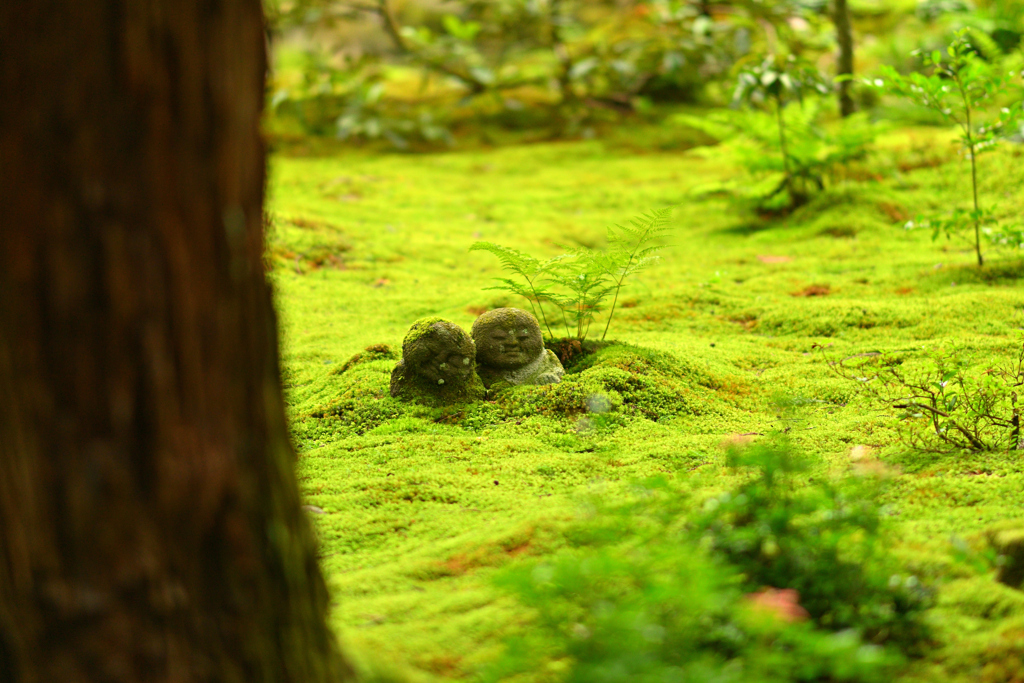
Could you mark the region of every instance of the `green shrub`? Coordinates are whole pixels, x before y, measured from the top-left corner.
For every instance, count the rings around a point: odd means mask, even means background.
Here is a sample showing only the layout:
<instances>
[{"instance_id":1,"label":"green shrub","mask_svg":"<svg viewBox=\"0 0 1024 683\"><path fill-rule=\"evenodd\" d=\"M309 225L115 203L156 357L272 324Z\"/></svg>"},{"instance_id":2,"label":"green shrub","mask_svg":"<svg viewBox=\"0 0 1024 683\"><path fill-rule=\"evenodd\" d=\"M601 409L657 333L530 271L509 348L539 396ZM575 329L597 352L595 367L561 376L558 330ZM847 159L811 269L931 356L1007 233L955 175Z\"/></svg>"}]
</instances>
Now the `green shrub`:
<instances>
[{"instance_id":1,"label":"green shrub","mask_svg":"<svg viewBox=\"0 0 1024 683\"><path fill-rule=\"evenodd\" d=\"M932 452L1020 450L1024 445L1020 424L1020 410L1018 392L1024 384L1024 344L1016 355L1003 366L974 367L965 353L959 349L937 350L918 362L879 353L861 354L837 361L830 361L830 366L842 377L854 382L877 403L897 411L900 438L909 446L918 451Z\"/></svg>"},{"instance_id":2,"label":"green shrub","mask_svg":"<svg viewBox=\"0 0 1024 683\"><path fill-rule=\"evenodd\" d=\"M737 588L735 575L694 548L670 542L628 548L602 549L584 553L565 553L550 563L538 564L508 576L504 583L539 614L537 632L513 644L504 660L485 675L485 680L500 680L513 673L538 666L538 659L547 658L547 670L560 673L556 680L591 683L685 681L781 682L786 681L887 681L899 658L891 652L864 643L855 632L824 633L805 623L786 623L758 613Z\"/></svg>"},{"instance_id":3,"label":"green shrub","mask_svg":"<svg viewBox=\"0 0 1024 683\"><path fill-rule=\"evenodd\" d=\"M868 81L868 84L908 99L920 106L936 112L960 129L962 146L971 163L972 209L957 208L945 215L908 223L908 227L920 226L932 229L933 239L944 233L947 237L967 231L973 231L972 243L979 268L984 262L981 245L982 234L990 235L994 244L1017 247L1024 246L1024 234L1017 227L1005 226L998 231L998 222L990 209L983 208L979 199L978 155L997 146L1006 134L1014 132L1023 111L1019 102L995 115L984 110L1006 93L1014 74L984 60L972 40L977 41L979 34L968 28L957 32L944 53L935 51L921 55L926 69L930 69L930 74L915 72L905 76L889 66L882 66L882 78Z\"/></svg>"},{"instance_id":4,"label":"green shrub","mask_svg":"<svg viewBox=\"0 0 1024 683\"><path fill-rule=\"evenodd\" d=\"M827 180L833 182L843 175L839 172L852 162L864 159L874 138L874 128L864 115L853 115L831 125L822 123L824 111L820 99L807 97L798 107L778 105L776 113L750 109L738 112L714 112L704 116L678 115L672 118L674 123L696 129L720 141L735 140L741 164L753 177L765 179L755 185L735 183L736 194L754 201L759 208L793 207L806 203L814 193L825 189Z\"/></svg>"},{"instance_id":5,"label":"green shrub","mask_svg":"<svg viewBox=\"0 0 1024 683\"><path fill-rule=\"evenodd\" d=\"M886 554L881 535L879 509L871 497L848 482L836 483L806 476L807 464L783 446L757 445L745 451L732 450L729 457L730 466L752 470L754 476L736 489L709 500L694 526L694 534L716 554L743 573L745 585L752 590L765 586L798 590L801 603L820 627L835 630L855 628L873 642L913 646L925 637L921 613L929 605L930 593L915 576L904 576Z\"/></svg>"},{"instance_id":6,"label":"green shrub","mask_svg":"<svg viewBox=\"0 0 1024 683\"><path fill-rule=\"evenodd\" d=\"M890 681L902 658L894 644L907 645L922 635L918 621L925 591L898 575L873 549L878 536L877 511L869 497L838 500L833 487L813 486L807 495L792 493L787 486L797 461L783 449L756 448L735 459L758 469L760 476L719 499L695 520L688 519L690 502L662 482L645 484L634 502L604 510L565 532L571 547L547 561L515 567L500 575L499 583L536 611L536 621L526 633L511 640L504 658L485 672L484 680L502 680L520 673L544 669L544 679L585 682L668 681ZM752 592L764 586L801 588L800 603L812 615L805 621L758 606ZM772 529L779 534L770 548L766 538ZM846 624L825 620L842 612ZM835 609L825 604L829 598L838 602ZM762 546L772 558L760 555Z\"/></svg>"}]
</instances>

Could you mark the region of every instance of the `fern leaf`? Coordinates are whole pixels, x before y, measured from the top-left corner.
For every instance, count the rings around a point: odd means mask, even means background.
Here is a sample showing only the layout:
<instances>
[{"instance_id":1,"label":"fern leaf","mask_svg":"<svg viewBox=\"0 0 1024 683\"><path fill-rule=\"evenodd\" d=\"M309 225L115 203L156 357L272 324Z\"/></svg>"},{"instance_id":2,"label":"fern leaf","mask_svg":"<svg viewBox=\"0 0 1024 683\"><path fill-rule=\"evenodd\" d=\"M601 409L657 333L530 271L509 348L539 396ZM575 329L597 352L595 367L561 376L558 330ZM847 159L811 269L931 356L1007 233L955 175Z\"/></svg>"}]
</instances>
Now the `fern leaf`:
<instances>
[{"instance_id":1,"label":"fern leaf","mask_svg":"<svg viewBox=\"0 0 1024 683\"><path fill-rule=\"evenodd\" d=\"M536 273L540 262L535 258L520 251L489 242L477 242L470 246L470 251L486 251L496 256L499 260L503 269L513 272L522 276L532 278Z\"/></svg>"}]
</instances>

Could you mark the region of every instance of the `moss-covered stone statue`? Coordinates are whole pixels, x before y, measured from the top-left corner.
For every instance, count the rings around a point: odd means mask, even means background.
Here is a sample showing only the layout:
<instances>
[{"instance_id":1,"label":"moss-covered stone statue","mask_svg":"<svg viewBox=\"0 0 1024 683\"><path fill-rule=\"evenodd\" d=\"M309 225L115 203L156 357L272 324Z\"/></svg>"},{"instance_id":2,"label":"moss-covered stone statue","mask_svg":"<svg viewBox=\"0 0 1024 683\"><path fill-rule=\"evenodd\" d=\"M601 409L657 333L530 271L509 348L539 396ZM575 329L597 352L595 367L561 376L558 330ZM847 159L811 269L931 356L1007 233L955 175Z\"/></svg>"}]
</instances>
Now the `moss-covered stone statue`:
<instances>
[{"instance_id":1,"label":"moss-covered stone statue","mask_svg":"<svg viewBox=\"0 0 1024 683\"><path fill-rule=\"evenodd\" d=\"M391 396L434 406L442 406L478 400L484 397L485 389L476 371L476 350L472 338L460 327L449 321L434 317L422 319L414 323L403 342L401 359L392 372L390 387Z\"/></svg>"},{"instance_id":2,"label":"moss-covered stone statue","mask_svg":"<svg viewBox=\"0 0 1024 683\"><path fill-rule=\"evenodd\" d=\"M498 308L485 313L477 318L472 327L472 336L476 346L478 372L486 387L497 389L504 383L511 385L536 384L551 384L560 382L564 370L556 355L552 351L545 349L539 323L531 313L517 308Z\"/></svg>"}]
</instances>

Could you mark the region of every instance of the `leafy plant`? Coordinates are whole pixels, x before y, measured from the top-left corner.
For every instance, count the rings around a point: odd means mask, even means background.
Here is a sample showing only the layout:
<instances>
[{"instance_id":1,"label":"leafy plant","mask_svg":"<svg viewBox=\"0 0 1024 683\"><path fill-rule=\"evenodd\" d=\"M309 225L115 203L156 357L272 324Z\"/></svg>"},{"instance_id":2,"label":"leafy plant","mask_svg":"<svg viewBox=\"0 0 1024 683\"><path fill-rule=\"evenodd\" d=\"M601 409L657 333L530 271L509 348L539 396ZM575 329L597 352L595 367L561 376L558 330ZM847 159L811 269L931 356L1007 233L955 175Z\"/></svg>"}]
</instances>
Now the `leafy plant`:
<instances>
[{"instance_id":1,"label":"leafy plant","mask_svg":"<svg viewBox=\"0 0 1024 683\"><path fill-rule=\"evenodd\" d=\"M798 590L801 605L821 627L837 630L854 627L875 643L892 641L908 648L925 636L921 616L929 601L929 593L914 576L903 576L888 559L881 538L879 508L870 495L847 482L837 483L815 477L807 486L807 464L784 445L766 444L729 452L729 466L753 471L754 476L738 488L707 501L704 513L694 523L694 534L710 547L712 551L742 572L750 589L766 586Z\"/></svg>"},{"instance_id":2,"label":"leafy plant","mask_svg":"<svg viewBox=\"0 0 1024 683\"><path fill-rule=\"evenodd\" d=\"M964 29L957 32L945 52L935 51L921 55L925 66L932 71L928 74L916 72L904 76L890 66L882 66L881 77L867 83L888 92L905 97L920 106L933 110L960 129L960 139L971 163L972 211L954 211L948 218L939 218L926 222L936 237L943 232L950 236L969 226L973 228L973 245L979 267L984 264L981 246L982 227L996 224L995 218L981 207L978 191L977 155L992 149L1001 141L1005 130L1020 119L1021 107L1004 108L998 121L984 121L984 108L1005 92L1013 76L979 57L971 41L972 30Z\"/></svg>"},{"instance_id":3,"label":"leafy plant","mask_svg":"<svg viewBox=\"0 0 1024 683\"><path fill-rule=\"evenodd\" d=\"M613 316L621 289L626 278L644 270L655 262L664 245L651 243L668 233L672 210L670 206L630 220L629 225L616 225L609 228L607 238L611 249L601 257L602 270L614 281L614 295L610 312L601 339L605 339Z\"/></svg>"},{"instance_id":4,"label":"leafy plant","mask_svg":"<svg viewBox=\"0 0 1024 683\"><path fill-rule=\"evenodd\" d=\"M563 255L542 261L520 251L490 242L476 242L470 247L469 251L486 251L498 257L503 270L510 272L522 279L523 284L510 278L496 278L501 284L484 289L505 291L521 296L528 301L535 316L540 318L544 323L550 338L554 337L542 305L544 301L550 301L551 294L552 276L556 265L566 257Z\"/></svg>"},{"instance_id":5,"label":"leafy plant","mask_svg":"<svg viewBox=\"0 0 1024 683\"><path fill-rule=\"evenodd\" d=\"M514 567L500 575L499 583L536 611L536 623L512 642L502 661L485 673L484 680L499 680L542 667L564 681L883 681L892 680L902 650L911 652L924 633L922 617L931 593L887 559L877 503L861 486L847 482L815 482L805 488L805 464L783 444L731 452L730 464L752 470L753 476L733 490L712 499L694 515L692 501L663 482L646 482L634 501L609 508L597 504L593 514L565 532L569 547L548 560Z\"/></svg>"},{"instance_id":6,"label":"leafy plant","mask_svg":"<svg viewBox=\"0 0 1024 683\"><path fill-rule=\"evenodd\" d=\"M867 394L881 404L897 410L901 439L917 450L933 452L1024 450L1024 439L1021 434L1019 392L1024 385L1024 344L1015 359L1001 367L973 368L961 351L936 352L922 365L914 367L898 358L875 353L858 355L829 363L841 377L857 382Z\"/></svg>"},{"instance_id":7,"label":"leafy plant","mask_svg":"<svg viewBox=\"0 0 1024 683\"><path fill-rule=\"evenodd\" d=\"M750 106L766 106L774 110L777 127L778 141L784 173L783 181L773 194L787 189L797 204L806 196L806 190L797 188L795 181L802 175L807 178L799 166L794 167L787 137L784 109L793 101L803 102L807 96L813 94L824 95L831 91L830 84L824 75L811 65L796 59L792 54L785 57L770 54L761 63L742 69L739 73L733 97L734 103Z\"/></svg>"},{"instance_id":8,"label":"leafy plant","mask_svg":"<svg viewBox=\"0 0 1024 683\"><path fill-rule=\"evenodd\" d=\"M570 322L575 326L575 338L581 342L586 338L595 315L602 310L604 301L613 289L609 284L607 274L600 254L589 248L577 248L570 252L567 259L560 261L549 279L558 289L549 291L545 298L559 307L566 327L566 337L572 336L569 329Z\"/></svg>"},{"instance_id":9,"label":"leafy plant","mask_svg":"<svg viewBox=\"0 0 1024 683\"><path fill-rule=\"evenodd\" d=\"M787 152L785 165L780 155L769 153L779 145L778 126L775 117L763 111L751 110L743 112L714 112L700 117L685 115L674 116L673 122L699 130L720 141L733 140L741 162L749 173L767 178L764 182L754 183L732 181L721 188L755 201L761 207L768 207L776 197L788 189L792 189L783 200L791 204L798 204L806 199L811 191L826 188L826 181L842 177L842 172L851 162L865 158L874 136L874 128L864 114L855 114L827 126L819 122L822 117L821 99L807 100L801 107L788 107L784 113L787 136ZM784 178L787 168L792 179L788 188ZM783 174L783 182L774 182L779 174Z\"/></svg>"},{"instance_id":10,"label":"leafy plant","mask_svg":"<svg viewBox=\"0 0 1024 683\"><path fill-rule=\"evenodd\" d=\"M595 316L602 310L608 297L613 294L612 304L601 339L605 339L613 317L620 292L627 278L644 270L655 262L664 245L654 243L667 234L672 208L668 207L634 218L626 225L615 225L608 229L608 249L598 250L581 247L542 261L520 251L489 242L477 242L470 247L470 251L486 251L498 257L503 269L514 274L520 281L510 278L496 278L500 283L486 289L506 291L527 298L535 315L539 312L550 338L554 338L544 308L546 302L558 308L566 330L566 337L574 336L570 326L575 329L575 338L581 342L586 339Z\"/></svg>"}]
</instances>

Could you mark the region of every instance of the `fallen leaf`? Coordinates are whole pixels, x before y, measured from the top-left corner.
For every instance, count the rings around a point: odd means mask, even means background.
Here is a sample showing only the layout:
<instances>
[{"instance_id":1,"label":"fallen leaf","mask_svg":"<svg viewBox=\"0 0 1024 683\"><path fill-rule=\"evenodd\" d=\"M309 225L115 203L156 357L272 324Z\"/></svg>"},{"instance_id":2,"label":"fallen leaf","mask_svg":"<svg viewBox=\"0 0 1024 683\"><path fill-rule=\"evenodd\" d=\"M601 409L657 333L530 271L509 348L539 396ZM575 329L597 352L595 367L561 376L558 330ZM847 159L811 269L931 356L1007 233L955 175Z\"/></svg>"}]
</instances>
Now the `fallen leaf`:
<instances>
[{"instance_id":1,"label":"fallen leaf","mask_svg":"<svg viewBox=\"0 0 1024 683\"><path fill-rule=\"evenodd\" d=\"M758 255L757 259L763 263L768 264L788 263L792 260L791 257L779 255Z\"/></svg>"},{"instance_id":2,"label":"fallen leaf","mask_svg":"<svg viewBox=\"0 0 1024 683\"><path fill-rule=\"evenodd\" d=\"M799 593L793 589L778 589L770 587L766 587L757 592L749 594L745 597L756 609L770 614L786 622L794 622L806 620L809 616L808 612L799 604Z\"/></svg>"},{"instance_id":3,"label":"fallen leaf","mask_svg":"<svg viewBox=\"0 0 1024 683\"><path fill-rule=\"evenodd\" d=\"M791 293L791 296L798 297L804 297L827 296L831 290L829 284L812 284L799 291Z\"/></svg>"},{"instance_id":4,"label":"fallen leaf","mask_svg":"<svg viewBox=\"0 0 1024 683\"><path fill-rule=\"evenodd\" d=\"M744 446L754 441L756 437L762 435L759 433L750 432L748 433L736 433L728 435L724 438L720 444L721 448L728 448Z\"/></svg>"}]
</instances>

